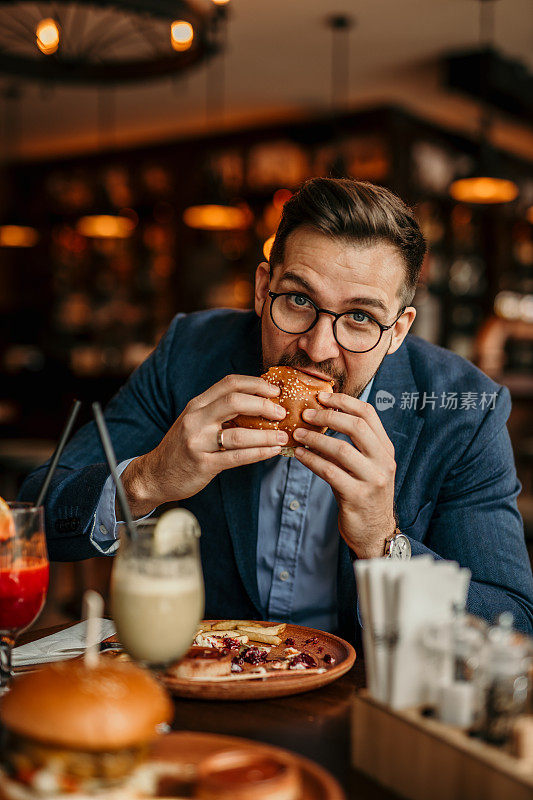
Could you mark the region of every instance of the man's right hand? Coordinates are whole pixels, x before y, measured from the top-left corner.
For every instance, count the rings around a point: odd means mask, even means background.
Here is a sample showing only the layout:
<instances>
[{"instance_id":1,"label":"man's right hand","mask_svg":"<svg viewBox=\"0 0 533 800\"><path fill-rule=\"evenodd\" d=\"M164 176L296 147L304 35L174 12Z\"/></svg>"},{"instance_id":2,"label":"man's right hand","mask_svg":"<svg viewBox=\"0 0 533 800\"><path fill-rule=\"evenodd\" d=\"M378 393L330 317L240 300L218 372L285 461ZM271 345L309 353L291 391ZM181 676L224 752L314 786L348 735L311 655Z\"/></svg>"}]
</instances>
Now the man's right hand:
<instances>
[{"instance_id":1,"label":"man's right hand","mask_svg":"<svg viewBox=\"0 0 533 800\"><path fill-rule=\"evenodd\" d=\"M241 414L264 417L276 421L282 420L286 413L284 409L270 399L279 395L279 388L260 378L236 375L229 375L190 401L157 447L148 453L133 460L123 472L122 479L133 515L139 518L163 503L180 500L198 493L220 472L227 469L268 459L279 454L282 446L289 440L283 431L230 428L224 430L224 451L218 448L217 436L223 424Z\"/></svg>"}]
</instances>

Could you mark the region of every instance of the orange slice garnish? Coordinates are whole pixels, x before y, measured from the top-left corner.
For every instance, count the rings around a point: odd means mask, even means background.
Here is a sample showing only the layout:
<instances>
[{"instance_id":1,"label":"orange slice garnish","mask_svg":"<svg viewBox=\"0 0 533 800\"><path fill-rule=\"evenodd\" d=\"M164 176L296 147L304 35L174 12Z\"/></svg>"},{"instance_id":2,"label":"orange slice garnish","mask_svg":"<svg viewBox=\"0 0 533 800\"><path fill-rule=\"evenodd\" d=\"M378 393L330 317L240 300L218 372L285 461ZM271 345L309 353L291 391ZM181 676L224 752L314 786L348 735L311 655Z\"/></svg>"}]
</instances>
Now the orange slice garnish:
<instances>
[{"instance_id":1,"label":"orange slice garnish","mask_svg":"<svg viewBox=\"0 0 533 800\"><path fill-rule=\"evenodd\" d=\"M0 496L0 541L5 541L15 536L15 526L12 514L9 507L5 501Z\"/></svg>"}]
</instances>

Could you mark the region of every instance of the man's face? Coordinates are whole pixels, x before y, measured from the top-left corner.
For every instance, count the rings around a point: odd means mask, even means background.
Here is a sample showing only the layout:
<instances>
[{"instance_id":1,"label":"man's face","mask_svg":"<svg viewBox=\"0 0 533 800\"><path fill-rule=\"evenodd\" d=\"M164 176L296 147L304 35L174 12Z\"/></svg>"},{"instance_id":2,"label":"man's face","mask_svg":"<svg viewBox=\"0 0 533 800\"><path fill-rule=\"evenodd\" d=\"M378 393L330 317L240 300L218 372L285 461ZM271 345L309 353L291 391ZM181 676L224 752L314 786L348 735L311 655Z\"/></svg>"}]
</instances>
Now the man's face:
<instances>
[{"instance_id":1,"label":"man's face","mask_svg":"<svg viewBox=\"0 0 533 800\"><path fill-rule=\"evenodd\" d=\"M339 313L359 309L367 312L375 319L385 325L391 324L400 312L400 291L405 279L405 267L403 259L393 246L386 242L365 246L334 239L306 227L299 227L286 239L284 263L275 266L270 281L268 264L262 262L256 270L255 309L262 322L262 346L264 369L280 364L295 367L319 376L335 379L334 389L356 397L360 395L377 370L385 356L399 348L415 317L415 308L408 308L391 330L384 332L378 345L367 353L351 353L338 346L333 334L333 317L322 313L313 328L304 334L290 334L282 332L273 323L269 312L271 300L267 291L297 293L309 298L316 306Z\"/></svg>"}]
</instances>

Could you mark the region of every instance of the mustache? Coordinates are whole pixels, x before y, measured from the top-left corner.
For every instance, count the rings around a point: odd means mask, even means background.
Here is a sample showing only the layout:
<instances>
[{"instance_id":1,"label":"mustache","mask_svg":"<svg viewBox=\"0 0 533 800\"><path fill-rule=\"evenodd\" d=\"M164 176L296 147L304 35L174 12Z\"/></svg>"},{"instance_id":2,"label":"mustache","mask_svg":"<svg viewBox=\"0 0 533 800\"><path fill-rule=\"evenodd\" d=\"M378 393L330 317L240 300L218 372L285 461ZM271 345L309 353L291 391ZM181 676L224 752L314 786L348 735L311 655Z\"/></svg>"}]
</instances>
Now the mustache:
<instances>
[{"instance_id":1,"label":"mustache","mask_svg":"<svg viewBox=\"0 0 533 800\"><path fill-rule=\"evenodd\" d=\"M336 391L343 393L346 383L346 377L345 373L335 369L331 361L329 360L317 363L313 362L305 352L301 351L291 354L283 354L277 363L281 366L285 366L297 369L314 369L326 375L335 381Z\"/></svg>"}]
</instances>

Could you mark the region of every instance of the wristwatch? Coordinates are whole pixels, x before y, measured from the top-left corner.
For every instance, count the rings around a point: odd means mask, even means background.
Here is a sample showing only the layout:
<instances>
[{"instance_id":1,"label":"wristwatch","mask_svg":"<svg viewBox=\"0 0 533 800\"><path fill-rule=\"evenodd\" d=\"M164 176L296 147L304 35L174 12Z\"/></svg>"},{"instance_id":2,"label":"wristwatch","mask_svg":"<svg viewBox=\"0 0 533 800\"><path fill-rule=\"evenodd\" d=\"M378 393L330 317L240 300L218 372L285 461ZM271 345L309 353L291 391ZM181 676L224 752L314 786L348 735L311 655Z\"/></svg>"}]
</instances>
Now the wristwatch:
<instances>
[{"instance_id":1,"label":"wristwatch","mask_svg":"<svg viewBox=\"0 0 533 800\"><path fill-rule=\"evenodd\" d=\"M384 557L405 560L409 560L411 557L411 547L409 539L396 527L394 534L386 540L384 552Z\"/></svg>"}]
</instances>

